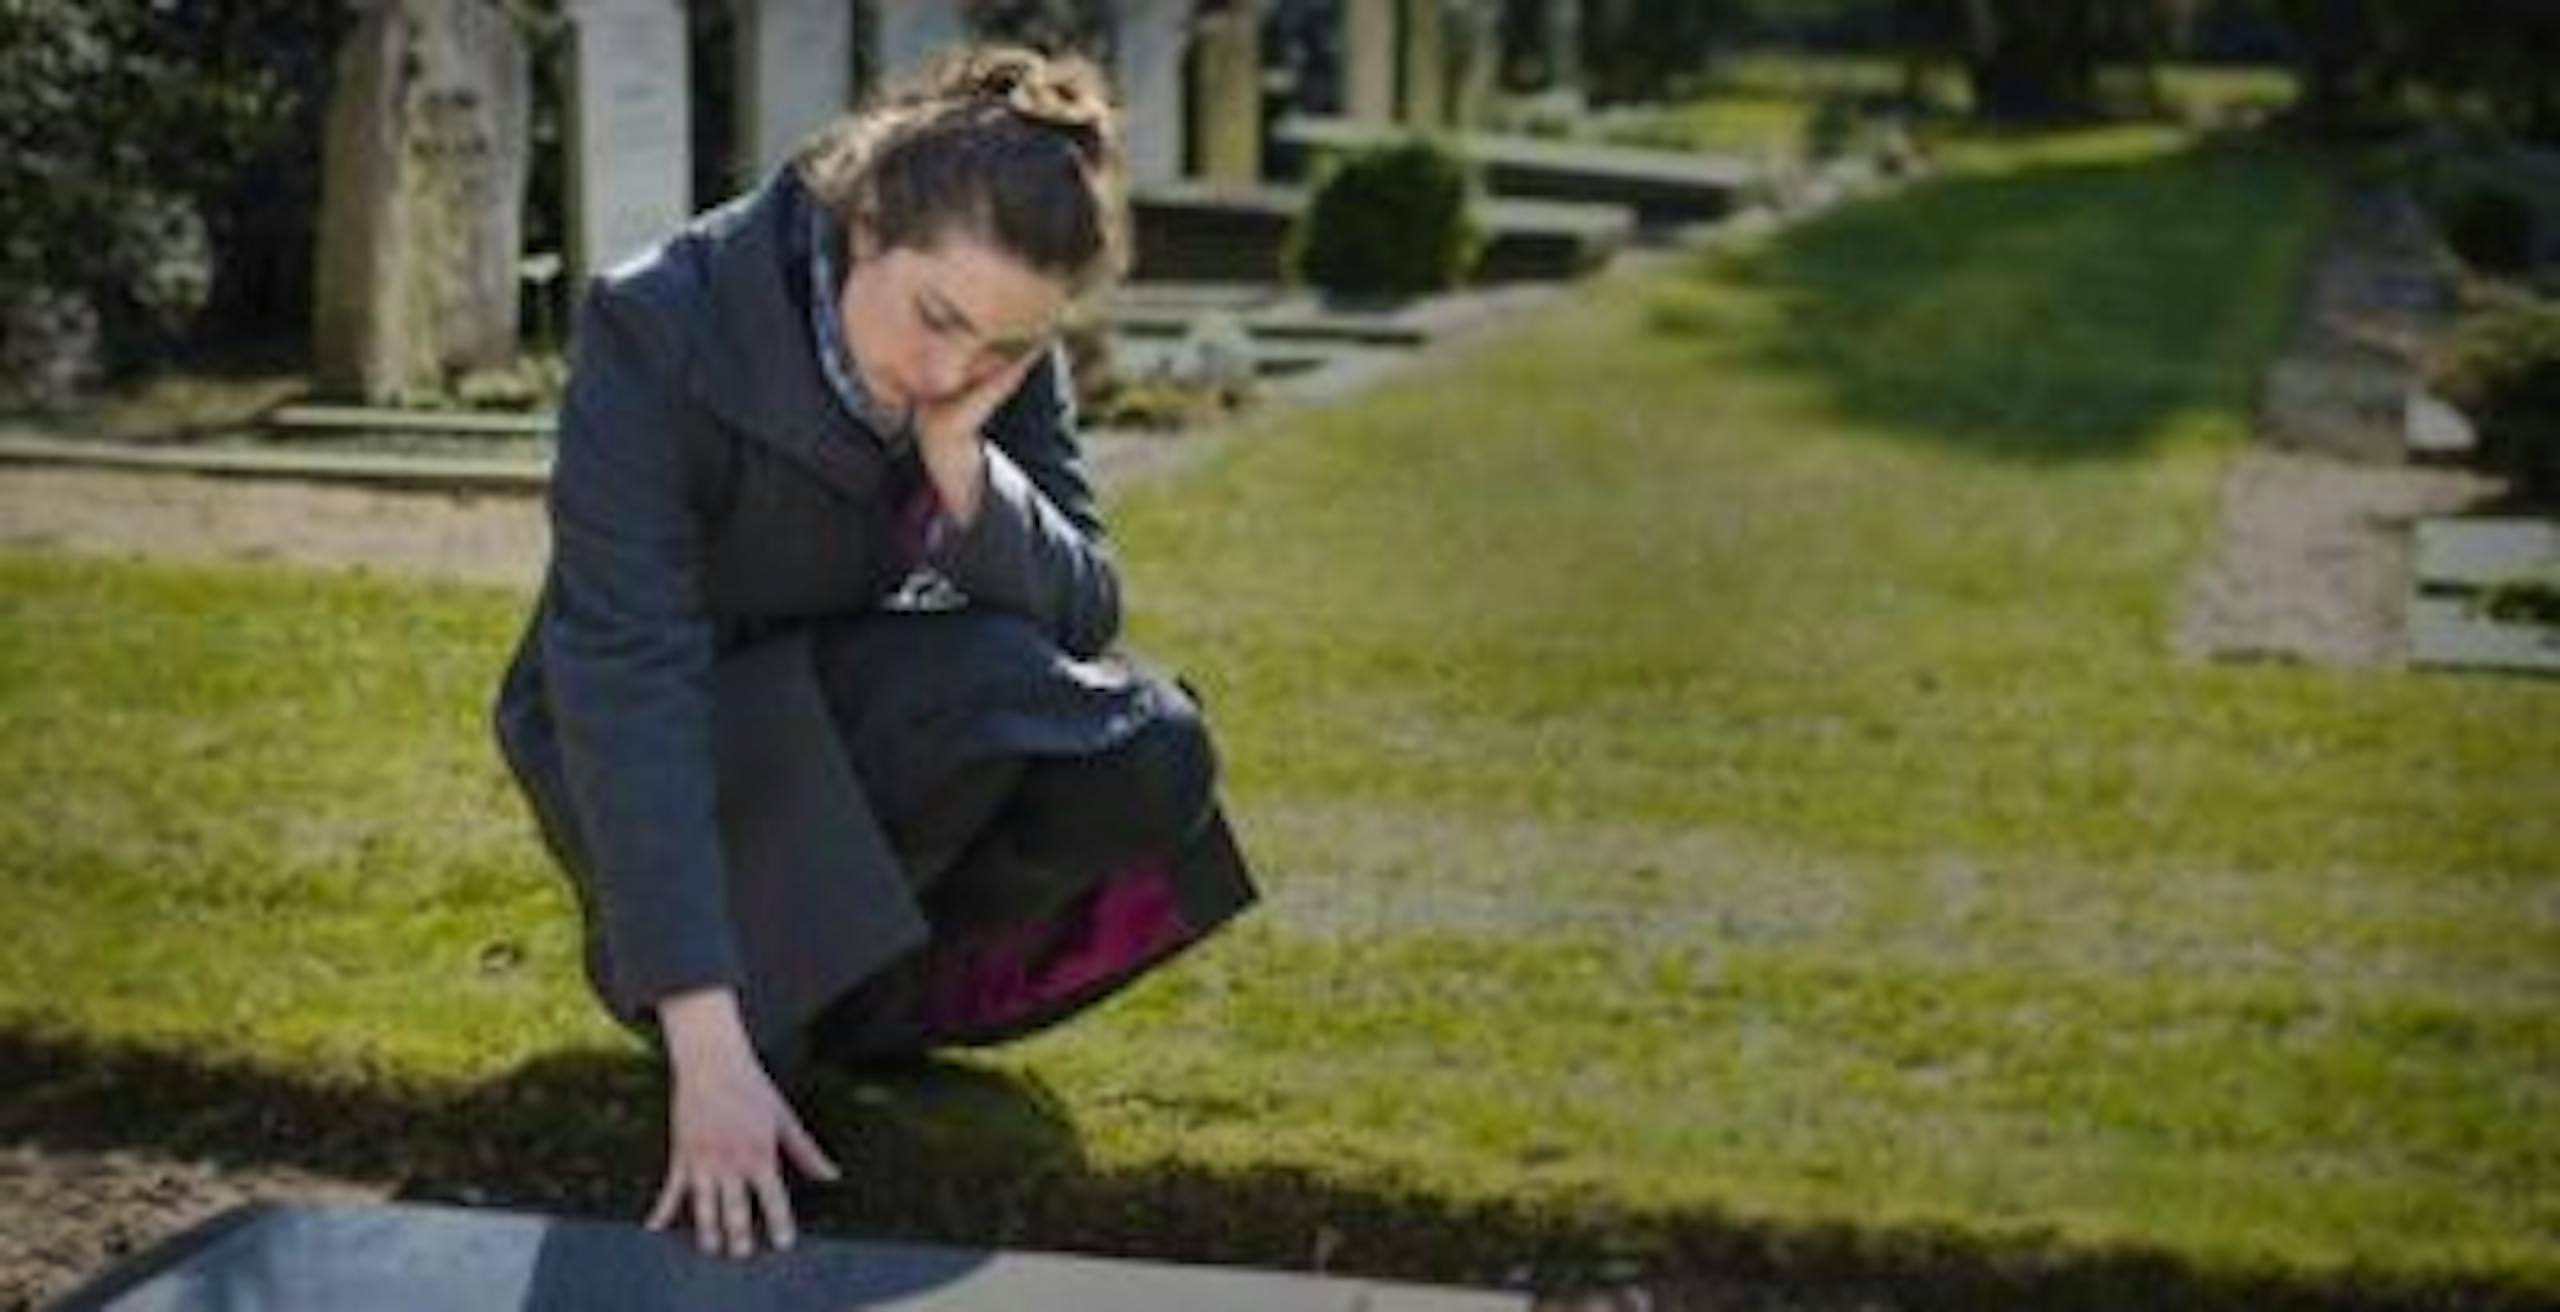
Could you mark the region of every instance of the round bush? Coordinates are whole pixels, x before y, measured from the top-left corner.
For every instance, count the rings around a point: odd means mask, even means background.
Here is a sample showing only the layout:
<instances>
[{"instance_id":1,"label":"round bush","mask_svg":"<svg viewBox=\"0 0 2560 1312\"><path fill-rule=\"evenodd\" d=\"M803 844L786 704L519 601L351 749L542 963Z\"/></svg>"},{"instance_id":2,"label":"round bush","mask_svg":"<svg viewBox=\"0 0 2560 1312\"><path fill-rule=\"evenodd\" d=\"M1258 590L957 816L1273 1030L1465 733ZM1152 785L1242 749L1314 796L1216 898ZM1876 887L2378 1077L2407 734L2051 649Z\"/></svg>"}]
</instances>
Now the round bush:
<instances>
[{"instance_id":1,"label":"round bush","mask_svg":"<svg viewBox=\"0 0 2560 1312\"><path fill-rule=\"evenodd\" d=\"M1326 171L1291 237L1289 261L1293 275L1328 292L1347 295L1410 295L1449 288L1462 282L1472 267L1483 241L1471 211L1472 180L1464 163L1446 148L1425 139L1338 158Z\"/></svg>"}]
</instances>

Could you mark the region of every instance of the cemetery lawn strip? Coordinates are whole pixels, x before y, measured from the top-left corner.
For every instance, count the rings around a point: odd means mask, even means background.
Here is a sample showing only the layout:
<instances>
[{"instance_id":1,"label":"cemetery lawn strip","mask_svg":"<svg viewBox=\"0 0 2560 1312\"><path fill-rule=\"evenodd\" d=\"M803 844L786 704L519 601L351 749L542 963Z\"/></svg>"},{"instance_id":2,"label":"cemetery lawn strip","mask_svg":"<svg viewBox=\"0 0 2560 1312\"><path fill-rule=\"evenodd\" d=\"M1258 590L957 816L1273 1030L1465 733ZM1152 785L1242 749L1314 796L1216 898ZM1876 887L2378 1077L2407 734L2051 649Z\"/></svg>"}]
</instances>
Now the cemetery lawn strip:
<instances>
[{"instance_id":1,"label":"cemetery lawn strip","mask_svg":"<svg viewBox=\"0 0 2560 1312\"><path fill-rule=\"evenodd\" d=\"M2166 633L2327 195L2312 165L2279 152L2177 152L2156 135L2114 131L2001 149L1921 188L1656 277L1626 277L1343 407L1284 415L1119 509L1137 645L1193 678L1218 728L1234 812L1272 901L1235 930L1077 1026L946 1068L822 1084L812 1114L878 1172L817 1206L820 1224L1137 1251L1483 1279L1505 1270L1722 1273L2025 1297L2168 1289L2183 1304L2560 1298L2560 1091L2550 1072L2560 968L2560 686L2527 680L2180 665ZM129 1071L132 1090L301 1089L393 1143L275 1145L275 1153L411 1156L430 1185L611 1210L644 1205L654 1145L646 1067L579 992L569 911L490 750L484 711L523 605L517 594L242 568L139 567L9 553L0 563L0 877L17 941L0 962L0 1028L28 1069ZM0 1125L38 1117L0 1092Z\"/></svg>"}]
</instances>

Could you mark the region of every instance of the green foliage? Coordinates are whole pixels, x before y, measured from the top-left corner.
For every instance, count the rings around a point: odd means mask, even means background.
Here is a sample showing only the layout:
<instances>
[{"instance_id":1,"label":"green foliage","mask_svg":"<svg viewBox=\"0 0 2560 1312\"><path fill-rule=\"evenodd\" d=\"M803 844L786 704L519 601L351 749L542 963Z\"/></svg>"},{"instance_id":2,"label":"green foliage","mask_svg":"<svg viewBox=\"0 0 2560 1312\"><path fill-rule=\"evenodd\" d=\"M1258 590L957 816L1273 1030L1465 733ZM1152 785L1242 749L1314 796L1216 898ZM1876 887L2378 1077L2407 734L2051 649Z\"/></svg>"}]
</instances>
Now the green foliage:
<instances>
[{"instance_id":1,"label":"green foliage","mask_svg":"<svg viewBox=\"0 0 2560 1312\"><path fill-rule=\"evenodd\" d=\"M100 370L168 349L209 305L248 316L301 315L316 187L316 141L329 49L347 21L341 7L280 0L14 0L0 8L0 121L12 125L9 150L0 156L0 320L6 320L7 358L0 361L0 400L55 402Z\"/></svg>"},{"instance_id":2,"label":"green foliage","mask_svg":"<svg viewBox=\"0 0 2560 1312\"><path fill-rule=\"evenodd\" d=\"M2506 275L2522 274L2532 267L2537 247L2538 225L2534 199L2519 188L2493 179L2475 179L2465 184L2438 205L2438 222L2448 245L2466 262L2482 272Z\"/></svg>"},{"instance_id":3,"label":"green foliage","mask_svg":"<svg viewBox=\"0 0 2560 1312\"><path fill-rule=\"evenodd\" d=\"M1718 40L1731 37L1745 4L1740 0L1625 0L1612 4L1586 5L1583 35L1584 70L1588 93L1600 103L1657 101L1678 94L1704 75Z\"/></svg>"},{"instance_id":4,"label":"green foliage","mask_svg":"<svg viewBox=\"0 0 2560 1312\"><path fill-rule=\"evenodd\" d=\"M2545 0L2467 0L2459 5L2432 0L2274 0L2288 27L2303 71L2305 117L2314 128L2336 132L2357 132L2394 123L2416 108L2486 121L2530 140L2560 145L2560 80L2550 76L2550 52L2560 48L2560 7Z\"/></svg>"},{"instance_id":5,"label":"green foliage","mask_svg":"<svg viewBox=\"0 0 2560 1312\"><path fill-rule=\"evenodd\" d=\"M1288 264L1295 277L1333 294L1403 296L1446 289L1461 284L1473 266L1484 239L1472 212L1474 182L1466 164L1444 146L1424 138L1340 157L1329 162L1289 240Z\"/></svg>"},{"instance_id":6,"label":"green foliage","mask_svg":"<svg viewBox=\"0 0 2560 1312\"><path fill-rule=\"evenodd\" d=\"M2437 387L2469 416L2478 434L2482 457L2534 496L2560 496L2560 303L2513 291L2491 291L2457 323L2437 366Z\"/></svg>"}]
</instances>

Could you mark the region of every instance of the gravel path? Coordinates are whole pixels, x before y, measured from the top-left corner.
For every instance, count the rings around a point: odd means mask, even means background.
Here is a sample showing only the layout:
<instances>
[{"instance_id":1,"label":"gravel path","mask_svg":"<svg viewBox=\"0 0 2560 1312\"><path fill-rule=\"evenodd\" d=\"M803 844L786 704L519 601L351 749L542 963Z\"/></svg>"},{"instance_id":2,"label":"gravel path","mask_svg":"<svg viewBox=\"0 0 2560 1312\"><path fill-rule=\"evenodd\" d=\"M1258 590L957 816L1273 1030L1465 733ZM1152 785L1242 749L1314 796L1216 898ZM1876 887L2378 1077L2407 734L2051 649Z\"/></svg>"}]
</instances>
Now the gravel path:
<instances>
[{"instance_id":1,"label":"gravel path","mask_svg":"<svg viewBox=\"0 0 2560 1312\"><path fill-rule=\"evenodd\" d=\"M58 1297L115 1262L235 1206L253 1202L336 1203L381 1199L384 1189L271 1166L216 1165L128 1151L103 1152L0 1145L0 1309L23 1312Z\"/></svg>"},{"instance_id":2,"label":"gravel path","mask_svg":"<svg viewBox=\"0 0 2560 1312\"><path fill-rule=\"evenodd\" d=\"M2348 198L2308 277L2293 339L2263 386L2256 442L2225 474L2216 547L2187 588L2175 640L2180 653L2193 658L2288 661L2339 667L2397 667L2408 656L2405 615L2410 594L2413 524L2420 517L2451 513L2491 498L2501 484L2473 473L2404 464L2403 402L2417 381L2420 352L2452 313L2451 297L2422 217L2404 197L2371 191Z\"/></svg>"}]
</instances>

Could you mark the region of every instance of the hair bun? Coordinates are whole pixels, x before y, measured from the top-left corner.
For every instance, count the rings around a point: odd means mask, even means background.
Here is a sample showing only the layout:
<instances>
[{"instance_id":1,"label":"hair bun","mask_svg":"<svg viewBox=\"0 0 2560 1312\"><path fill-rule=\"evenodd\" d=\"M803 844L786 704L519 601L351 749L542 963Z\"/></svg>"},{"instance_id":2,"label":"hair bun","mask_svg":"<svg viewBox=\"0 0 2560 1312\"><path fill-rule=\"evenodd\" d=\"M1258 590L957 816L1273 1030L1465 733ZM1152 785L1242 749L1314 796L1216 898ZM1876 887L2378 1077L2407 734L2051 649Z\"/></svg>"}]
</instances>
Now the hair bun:
<instances>
[{"instance_id":1,"label":"hair bun","mask_svg":"<svg viewBox=\"0 0 2560 1312\"><path fill-rule=\"evenodd\" d=\"M1066 79L1042 76L1035 72L1015 82L1005 93L1006 104L1016 113L1029 120L1055 127L1091 131L1099 128L1103 122L1104 108L1090 99L1075 83Z\"/></svg>"},{"instance_id":2,"label":"hair bun","mask_svg":"<svg viewBox=\"0 0 2560 1312\"><path fill-rule=\"evenodd\" d=\"M1021 47L981 47L964 57L943 83L962 98L999 104L1026 121L1070 133L1083 145L1101 136L1111 116L1098 75L1080 59L1054 59Z\"/></svg>"}]
</instances>

